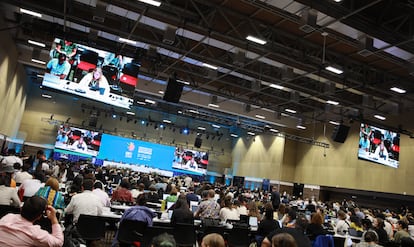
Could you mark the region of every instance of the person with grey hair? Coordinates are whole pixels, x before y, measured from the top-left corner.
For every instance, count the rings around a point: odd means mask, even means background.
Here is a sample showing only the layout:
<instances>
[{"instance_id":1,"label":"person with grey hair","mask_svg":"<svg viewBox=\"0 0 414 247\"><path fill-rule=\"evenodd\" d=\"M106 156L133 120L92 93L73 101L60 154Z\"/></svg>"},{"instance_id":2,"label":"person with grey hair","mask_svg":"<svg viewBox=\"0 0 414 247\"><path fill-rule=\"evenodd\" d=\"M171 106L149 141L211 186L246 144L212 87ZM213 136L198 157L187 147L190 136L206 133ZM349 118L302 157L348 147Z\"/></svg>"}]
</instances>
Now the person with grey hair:
<instances>
[{"instance_id":1,"label":"person with grey hair","mask_svg":"<svg viewBox=\"0 0 414 247\"><path fill-rule=\"evenodd\" d=\"M151 243L151 247L176 247L176 242L173 236L169 234L165 233L163 233L153 238Z\"/></svg>"}]
</instances>

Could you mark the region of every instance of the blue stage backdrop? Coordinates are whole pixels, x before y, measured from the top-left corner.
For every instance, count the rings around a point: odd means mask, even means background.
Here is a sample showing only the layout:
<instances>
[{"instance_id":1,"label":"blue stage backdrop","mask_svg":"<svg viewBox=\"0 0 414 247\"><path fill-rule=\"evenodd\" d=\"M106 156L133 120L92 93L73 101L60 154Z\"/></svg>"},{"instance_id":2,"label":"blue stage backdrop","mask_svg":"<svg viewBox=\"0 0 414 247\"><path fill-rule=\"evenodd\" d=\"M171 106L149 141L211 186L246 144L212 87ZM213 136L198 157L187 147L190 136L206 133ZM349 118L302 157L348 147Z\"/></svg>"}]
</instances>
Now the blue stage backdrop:
<instances>
[{"instance_id":1,"label":"blue stage backdrop","mask_svg":"<svg viewBox=\"0 0 414 247\"><path fill-rule=\"evenodd\" d=\"M122 137L105 134L103 134L100 149L97 158L110 161L122 162L128 164L144 165L147 166L172 171L172 162L174 158L175 147L141 141Z\"/></svg>"}]
</instances>

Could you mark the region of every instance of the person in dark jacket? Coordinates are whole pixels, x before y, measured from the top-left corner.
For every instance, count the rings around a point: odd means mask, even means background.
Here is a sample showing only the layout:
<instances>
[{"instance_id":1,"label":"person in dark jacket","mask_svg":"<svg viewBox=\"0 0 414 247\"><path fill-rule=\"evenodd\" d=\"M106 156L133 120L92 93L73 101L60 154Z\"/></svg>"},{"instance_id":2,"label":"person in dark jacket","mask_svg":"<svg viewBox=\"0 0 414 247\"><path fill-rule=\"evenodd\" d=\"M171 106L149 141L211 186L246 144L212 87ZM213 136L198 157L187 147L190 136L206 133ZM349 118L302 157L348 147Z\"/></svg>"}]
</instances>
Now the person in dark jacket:
<instances>
[{"instance_id":1,"label":"person in dark jacket","mask_svg":"<svg viewBox=\"0 0 414 247\"><path fill-rule=\"evenodd\" d=\"M173 211L171 218L171 224L174 225L178 223L179 224L194 224L194 218L193 214L190 210L186 200L185 198L179 198L175 204L175 208Z\"/></svg>"}]
</instances>

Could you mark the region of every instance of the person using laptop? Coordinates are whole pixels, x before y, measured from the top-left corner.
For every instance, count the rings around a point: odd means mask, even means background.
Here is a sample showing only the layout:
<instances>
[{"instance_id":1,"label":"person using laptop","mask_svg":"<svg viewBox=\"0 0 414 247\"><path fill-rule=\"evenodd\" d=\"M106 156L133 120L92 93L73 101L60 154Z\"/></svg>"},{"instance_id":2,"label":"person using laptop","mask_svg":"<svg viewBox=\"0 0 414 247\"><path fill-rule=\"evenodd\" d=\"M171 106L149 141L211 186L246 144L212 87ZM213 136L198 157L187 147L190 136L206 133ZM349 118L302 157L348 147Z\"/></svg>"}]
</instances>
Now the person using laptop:
<instances>
[{"instance_id":1,"label":"person using laptop","mask_svg":"<svg viewBox=\"0 0 414 247\"><path fill-rule=\"evenodd\" d=\"M185 197L180 197L175 204L175 207L172 213L171 219L171 224L174 225L178 223L179 224L194 224L194 216L192 212L190 210L186 200Z\"/></svg>"}]
</instances>

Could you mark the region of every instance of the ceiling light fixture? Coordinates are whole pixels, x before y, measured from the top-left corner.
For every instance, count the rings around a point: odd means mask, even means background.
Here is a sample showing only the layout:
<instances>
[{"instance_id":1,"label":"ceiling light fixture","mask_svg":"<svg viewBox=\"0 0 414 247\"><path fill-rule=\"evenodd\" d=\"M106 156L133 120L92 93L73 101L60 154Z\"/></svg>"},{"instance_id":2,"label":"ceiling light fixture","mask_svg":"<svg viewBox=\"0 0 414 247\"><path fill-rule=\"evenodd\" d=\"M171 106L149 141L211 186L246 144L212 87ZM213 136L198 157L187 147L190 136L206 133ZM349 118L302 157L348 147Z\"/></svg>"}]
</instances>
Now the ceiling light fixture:
<instances>
[{"instance_id":1,"label":"ceiling light fixture","mask_svg":"<svg viewBox=\"0 0 414 247\"><path fill-rule=\"evenodd\" d=\"M157 92L162 95L164 94L164 91L160 90Z\"/></svg>"},{"instance_id":2,"label":"ceiling light fixture","mask_svg":"<svg viewBox=\"0 0 414 247\"><path fill-rule=\"evenodd\" d=\"M275 133L278 133L279 131L279 130L271 128L268 130Z\"/></svg>"},{"instance_id":3,"label":"ceiling light fixture","mask_svg":"<svg viewBox=\"0 0 414 247\"><path fill-rule=\"evenodd\" d=\"M332 66L326 66L325 69L336 74L342 74L343 72L344 71L338 68L336 68Z\"/></svg>"},{"instance_id":4,"label":"ceiling light fixture","mask_svg":"<svg viewBox=\"0 0 414 247\"><path fill-rule=\"evenodd\" d=\"M381 115L376 114L376 115L373 116L378 119L383 121L386 120L386 117L385 117Z\"/></svg>"},{"instance_id":5,"label":"ceiling light fixture","mask_svg":"<svg viewBox=\"0 0 414 247\"><path fill-rule=\"evenodd\" d=\"M119 42L128 43L126 44L135 45L137 44L137 41L132 40L120 37L119 38Z\"/></svg>"},{"instance_id":6,"label":"ceiling light fixture","mask_svg":"<svg viewBox=\"0 0 414 247\"><path fill-rule=\"evenodd\" d=\"M207 63L203 63L202 66L215 70L219 69L218 68L218 67Z\"/></svg>"},{"instance_id":7,"label":"ceiling light fixture","mask_svg":"<svg viewBox=\"0 0 414 247\"><path fill-rule=\"evenodd\" d=\"M284 87L276 84L270 84L269 86L276 89L282 90Z\"/></svg>"},{"instance_id":8,"label":"ceiling light fixture","mask_svg":"<svg viewBox=\"0 0 414 247\"><path fill-rule=\"evenodd\" d=\"M236 138L238 138L238 135L233 133L231 133L230 136Z\"/></svg>"},{"instance_id":9,"label":"ceiling light fixture","mask_svg":"<svg viewBox=\"0 0 414 247\"><path fill-rule=\"evenodd\" d=\"M191 112L190 113L198 114L200 113L196 110L193 110L191 109L187 111Z\"/></svg>"},{"instance_id":10,"label":"ceiling light fixture","mask_svg":"<svg viewBox=\"0 0 414 247\"><path fill-rule=\"evenodd\" d=\"M130 111L127 111L126 114L131 115L135 115L135 113Z\"/></svg>"},{"instance_id":11,"label":"ceiling light fixture","mask_svg":"<svg viewBox=\"0 0 414 247\"><path fill-rule=\"evenodd\" d=\"M40 13L25 9L21 8L20 7L20 12L23 13L34 16L40 18L42 17L42 14Z\"/></svg>"},{"instance_id":12,"label":"ceiling light fixture","mask_svg":"<svg viewBox=\"0 0 414 247\"><path fill-rule=\"evenodd\" d=\"M186 85L190 85L190 82L177 79L176 81L182 83Z\"/></svg>"},{"instance_id":13,"label":"ceiling light fixture","mask_svg":"<svg viewBox=\"0 0 414 247\"><path fill-rule=\"evenodd\" d=\"M295 114L297 111L292 109L286 108L285 111L291 113Z\"/></svg>"},{"instance_id":14,"label":"ceiling light fixture","mask_svg":"<svg viewBox=\"0 0 414 247\"><path fill-rule=\"evenodd\" d=\"M340 123L335 121L331 121L333 120L329 121L330 124L336 125L340 125Z\"/></svg>"},{"instance_id":15,"label":"ceiling light fixture","mask_svg":"<svg viewBox=\"0 0 414 247\"><path fill-rule=\"evenodd\" d=\"M199 126L198 128L197 126L197 129L202 130L206 130L206 128L204 127Z\"/></svg>"},{"instance_id":16,"label":"ceiling light fixture","mask_svg":"<svg viewBox=\"0 0 414 247\"><path fill-rule=\"evenodd\" d=\"M247 40L263 45L267 43L267 41L261 39L250 35L249 34L246 38Z\"/></svg>"},{"instance_id":17,"label":"ceiling light fixture","mask_svg":"<svg viewBox=\"0 0 414 247\"><path fill-rule=\"evenodd\" d=\"M306 127L301 125L300 125L295 126L299 129L306 129Z\"/></svg>"},{"instance_id":18,"label":"ceiling light fixture","mask_svg":"<svg viewBox=\"0 0 414 247\"><path fill-rule=\"evenodd\" d=\"M47 98L52 98L52 96L48 94L42 94L42 97Z\"/></svg>"},{"instance_id":19,"label":"ceiling light fixture","mask_svg":"<svg viewBox=\"0 0 414 247\"><path fill-rule=\"evenodd\" d=\"M154 0L139 0L137 1L141 2L154 6L159 7L161 4L162 3Z\"/></svg>"},{"instance_id":20,"label":"ceiling light fixture","mask_svg":"<svg viewBox=\"0 0 414 247\"><path fill-rule=\"evenodd\" d=\"M257 115L259 114L255 115L255 117L261 119L265 119L265 116L261 115Z\"/></svg>"},{"instance_id":21,"label":"ceiling light fixture","mask_svg":"<svg viewBox=\"0 0 414 247\"><path fill-rule=\"evenodd\" d=\"M329 100L325 102L328 104L335 105L336 105L340 104L338 103L340 102Z\"/></svg>"},{"instance_id":22,"label":"ceiling light fixture","mask_svg":"<svg viewBox=\"0 0 414 247\"><path fill-rule=\"evenodd\" d=\"M147 103L154 104L157 102L154 101L149 99L145 99L146 104Z\"/></svg>"},{"instance_id":23,"label":"ceiling light fixture","mask_svg":"<svg viewBox=\"0 0 414 247\"><path fill-rule=\"evenodd\" d=\"M47 63L44 61L32 58L31 61L37 63L44 65Z\"/></svg>"},{"instance_id":24,"label":"ceiling light fixture","mask_svg":"<svg viewBox=\"0 0 414 247\"><path fill-rule=\"evenodd\" d=\"M214 124L212 124L212 127L215 128L221 128L221 126Z\"/></svg>"},{"instance_id":25,"label":"ceiling light fixture","mask_svg":"<svg viewBox=\"0 0 414 247\"><path fill-rule=\"evenodd\" d=\"M221 107L219 105L211 103L208 104L209 107L217 108Z\"/></svg>"},{"instance_id":26,"label":"ceiling light fixture","mask_svg":"<svg viewBox=\"0 0 414 247\"><path fill-rule=\"evenodd\" d=\"M401 94L406 93L406 90L396 87L392 87L391 89L390 87L390 90Z\"/></svg>"},{"instance_id":27,"label":"ceiling light fixture","mask_svg":"<svg viewBox=\"0 0 414 247\"><path fill-rule=\"evenodd\" d=\"M142 101L138 101L137 99L136 103L140 105L146 105L146 103Z\"/></svg>"},{"instance_id":28,"label":"ceiling light fixture","mask_svg":"<svg viewBox=\"0 0 414 247\"><path fill-rule=\"evenodd\" d=\"M247 132L248 135L251 135L253 136L257 135L253 132L249 132L251 131Z\"/></svg>"},{"instance_id":29,"label":"ceiling light fixture","mask_svg":"<svg viewBox=\"0 0 414 247\"><path fill-rule=\"evenodd\" d=\"M34 45L41 47L45 47L46 45L43 43L31 40L28 40L28 43Z\"/></svg>"},{"instance_id":30,"label":"ceiling light fixture","mask_svg":"<svg viewBox=\"0 0 414 247\"><path fill-rule=\"evenodd\" d=\"M164 119L163 122L166 123L171 124L171 121L167 119Z\"/></svg>"}]
</instances>

